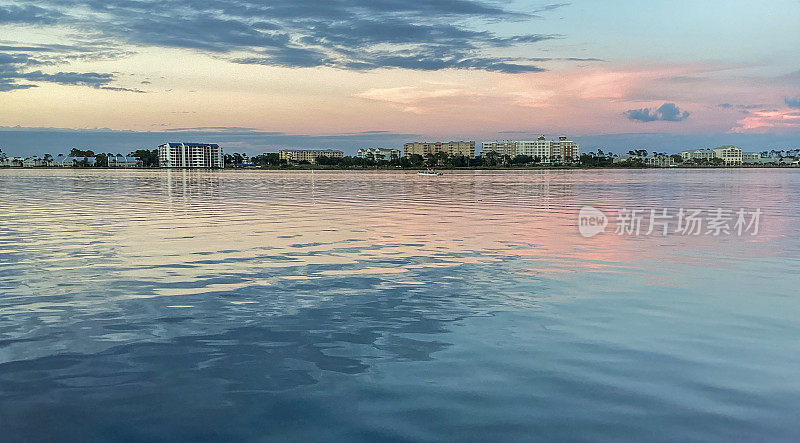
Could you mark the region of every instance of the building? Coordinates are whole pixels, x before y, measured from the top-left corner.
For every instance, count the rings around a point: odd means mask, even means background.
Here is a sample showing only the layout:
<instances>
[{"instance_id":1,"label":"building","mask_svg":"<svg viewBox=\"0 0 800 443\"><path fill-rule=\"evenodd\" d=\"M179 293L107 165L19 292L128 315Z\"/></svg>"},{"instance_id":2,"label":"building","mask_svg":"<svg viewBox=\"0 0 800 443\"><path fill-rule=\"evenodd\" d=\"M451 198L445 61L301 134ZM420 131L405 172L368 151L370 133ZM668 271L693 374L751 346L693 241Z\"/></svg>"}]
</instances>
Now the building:
<instances>
[{"instance_id":1,"label":"building","mask_svg":"<svg viewBox=\"0 0 800 443\"><path fill-rule=\"evenodd\" d=\"M24 167L37 167L46 166L45 160L37 156L32 156L24 159L22 165Z\"/></svg>"},{"instance_id":2,"label":"building","mask_svg":"<svg viewBox=\"0 0 800 443\"><path fill-rule=\"evenodd\" d=\"M327 150L283 150L279 151L279 158L288 162L295 163L306 161L312 164L317 164L317 157L343 158L344 155L342 151L329 149Z\"/></svg>"},{"instance_id":3,"label":"building","mask_svg":"<svg viewBox=\"0 0 800 443\"><path fill-rule=\"evenodd\" d=\"M780 158L774 157L762 157L761 153L743 153L742 156L743 164L778 164L782 162Z\"/></svg>"},{"instance_id":4,"label":"building","mask_svg":"<svg viewBox=\"0 0 800 443\"><path fill-rule=\"evenodd\" d=\"M683 162L691 161L704 160L709 161L716 158L715 152L710 149L701 149L697 150L683 151L681 154Z\"/></svg>"},{"instance_id":5,"label":"building","mask_svg":"<svg viewBox=\"0 0 800 443\"><path fill-rule=\"evenodd\" d=\"M713 150L716 158L722 159L726 165L742 165L743 161L743 154L741 149L734 146L723 146Z\"/></svg>"},{"instance_id":6,"label":"building","mask_svg":"<svg viewBox=\"0 0 800 443\"><path fill-rule=\"evenodd\" d=\"M401 151L397 149L373 148L369 148L365 149L359 149L357 152L357 157L370 159L378 161L389 161L397 159L401 157Z\"/></svg>"},{"instance_id":7,"label":"building","mask_svg":"<svg viewBox=\"0 0 800 443\"><path fill-rule=\"evenodd\" d=\"M159 166L166 168L224 168L224 163L223 149L216 144L189 143L166 143L158 147L159 157Z\"/></svg>"},{"instance_id":8,"label":"building","mask_svg":"<svg viewBox=\"0 0 800 443\"><path fill-rule=\"evenodd\" d=\"M481 143L481 149L482 155L489 152L494 152L502 156L508 156L513 158L518 154L518 150L519 142L506 140L504 141L499 141L485 142Z\"/></svg>"},{"instance_id":9,"label":"building","mask_svg":"<svg viewBox=\"0 0 800 443\"><path fill-rule=\"evenodd\" d=\"M640 162L641 165L664 168L665 167L672 167L676 166L676 160L671 156L658 154L660 155L643 156L629 155L618 157L613 159L613 164L618 164L630 162Z\"/></svg>"},{"instance_id":10,"label":"building","mask_svg":"<svg viewBox=\"0 0 800 443\"><path fill-rule=\"evenodd\" d=\"M451 141L449 142L414 142L404 144L403 148L405 157L413 155L420 155L424 157L430 154L434 155L444 151L451 156L463 156L471 158L475 157L475 141Z\"/></svg>"},{"instance_id":11,"label":"building","mask_svg":"<svg viewBox=\"0 0 800 443\"><path fill-rule=\"evenodd\" d=\"M680 154L684 162L710 162L716 159L720 159L726 166L737 166L743 164L743 154L741 149L734 146L723 146L713 149L705 149L684 151Z\"/></svg>"},{"instance_id":12,"label":"building","mask_svg":"<svg viewBox=\"0 0 800 443\"><path fill-rule=\"evenodd\" d=\"M672 167L676 166L675 160L672 156L668 155L653 155L645 158L645 164L649 166L656 167Z\"/></svg>"},{"instance_id":13,"label":"building","mask_svg":"<svg viewBox=\"0 0 800 443\"><path fill-rule=\"evenodd\" d=\"M134 168L142 166L142 162L138 159L134 157L125 156L119 155L110 155L107 157L108 167L129 168Z\"/></svg>"},{"instance_id":14,"label":"building","mask_svg":"<svg viewBox=\"0 0 800 443\"><path fill-rule=\"evenodd\" d=\"M79 157L67 156L63 154L58 154L50 163L52 166L61 167L93 166L95 166L96 162L96 157Z\"/></svg>"},{"instance_id":15,"label":"building","mask_svg":"<svg viewBox=\"0 0 800 443\"><path fill-rule=\"evenodd\" d=\"M506 155L513 157L520 155L528 156L544 163L557 162L570 162L579 160L580 156L580 147L565 136L559 136L557 141L547 140L543 135L534 141L499 141L482 143L482 154L490 152L496 152L501 155Z\"/></svg>"},{"instance_id":16,"label":"building","mask_svg":"<svg viewBox=\"0 0 800 443\"><path fill-rule=\"evenodd\" d=\"M70 167L74 166L74 157L65 156L64 154L58 154L51 162L52 166L61 167Z\"/></svg>"},{"instance_id":17,"label":"building","mask_svg":"<svg viewBox=\"0 0 800 443\"><path fill-rule=\"evenodd\" d=\"M17 167L22 167L24 163L25 159L21 157L12 157L0 156L0 166Z\"/></svg>"}]
</instances>

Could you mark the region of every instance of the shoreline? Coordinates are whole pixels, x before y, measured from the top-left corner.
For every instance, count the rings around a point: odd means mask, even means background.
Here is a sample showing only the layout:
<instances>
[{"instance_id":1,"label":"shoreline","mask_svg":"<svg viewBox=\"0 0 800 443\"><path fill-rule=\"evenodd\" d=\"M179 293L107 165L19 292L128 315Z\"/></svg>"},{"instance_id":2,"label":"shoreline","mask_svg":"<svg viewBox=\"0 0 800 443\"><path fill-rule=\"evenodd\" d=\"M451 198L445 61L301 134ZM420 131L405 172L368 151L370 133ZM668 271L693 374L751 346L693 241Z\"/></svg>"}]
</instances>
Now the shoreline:
<instances>
[{"instance_id":1,"label":"shoreline","mask_svg":"<svg viewBox=\"0 0 800 443\"><path fill-rule=\"evenodd\" d=\"M421 171L421 168L361 168L357 167L345 168L330 166L305 165L301 166L277 167L227 168L172 168L150 167L125 168L119 167L66 167L44 166L29 167L11 166L1 166L0 170L104 170L127 171L190 171L194 170L227 172L270 171L286 172L319 171L383 172L404 172L415 173ZM539 171L554 170L559 171L608 170L718 170L722 169L737 170L771 169L799 169L799 165L783 164L785 165L767 166L763 165L753 166L685 166L663 167L636 166L628 167L605 166L601 167L591 166L544 166L522 167L462 167L437 169L437 171L448 172L487 171Z\"/></svg>"}]
</instances>

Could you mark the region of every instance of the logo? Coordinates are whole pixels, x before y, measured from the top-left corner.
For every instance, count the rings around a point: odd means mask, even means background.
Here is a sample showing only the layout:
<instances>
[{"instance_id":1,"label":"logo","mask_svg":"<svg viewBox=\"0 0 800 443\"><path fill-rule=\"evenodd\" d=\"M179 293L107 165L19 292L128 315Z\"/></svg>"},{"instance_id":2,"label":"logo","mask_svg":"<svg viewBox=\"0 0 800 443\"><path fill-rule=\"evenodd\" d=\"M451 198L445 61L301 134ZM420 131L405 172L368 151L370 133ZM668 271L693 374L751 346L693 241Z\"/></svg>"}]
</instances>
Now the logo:
<instances>
[{"instance_id":1,"label":"logo","mask_svg":"<svg viewBox=\"0 0 800 443\"><path fill-rule=\"evenodd\" d=\"M578 228L581 235L586 238L591 238L605 231L609 221L603 212L591 206L584 206L580 211L578 217Z\"/></svg>"}]
</instances>

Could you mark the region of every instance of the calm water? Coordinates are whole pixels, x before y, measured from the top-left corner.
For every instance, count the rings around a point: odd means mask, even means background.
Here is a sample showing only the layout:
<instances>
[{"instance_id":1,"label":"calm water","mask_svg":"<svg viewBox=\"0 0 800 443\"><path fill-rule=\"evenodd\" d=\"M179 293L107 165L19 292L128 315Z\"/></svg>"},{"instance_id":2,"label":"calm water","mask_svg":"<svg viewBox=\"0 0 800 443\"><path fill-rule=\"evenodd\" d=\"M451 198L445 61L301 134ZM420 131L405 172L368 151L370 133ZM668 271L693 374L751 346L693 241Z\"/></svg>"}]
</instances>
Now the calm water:
<instances>
[{"instance_id":1,"label":"calm water","mask_svg":"<svg viewBox=\"0 0 800 443\"><path fill-rule=\"evenodd\" d=\"M795 440L800 433L800 265L800 171L646 171L458 173L434 179L409 173L0 170L0 431L2 440L484 440L710 441ZM614 212L620 208L761 208L764 214L758 236L619 236L610 231L588 240L577 233L577 212L586 204Z\"/></svg>"}]
</instances>

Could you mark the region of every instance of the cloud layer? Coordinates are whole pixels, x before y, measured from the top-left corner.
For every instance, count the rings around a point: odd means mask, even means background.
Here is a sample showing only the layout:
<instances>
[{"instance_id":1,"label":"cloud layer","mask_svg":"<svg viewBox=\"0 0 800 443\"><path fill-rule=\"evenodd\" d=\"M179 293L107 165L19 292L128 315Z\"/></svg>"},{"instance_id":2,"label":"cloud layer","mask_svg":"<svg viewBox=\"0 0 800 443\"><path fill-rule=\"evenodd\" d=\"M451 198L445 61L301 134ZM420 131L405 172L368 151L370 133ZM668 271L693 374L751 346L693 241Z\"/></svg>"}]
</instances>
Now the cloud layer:
<instances>
[{"instance_id":1,"label":"cloud layer","mask_svg":"<svg viewBox=\"0 0 800 443\"><path fill-rule=\"evenodd\" d=\"M679 122L687 119L691 114L687 111L682 111L678 106L673 103L665 103L657 109L651 109L645 108L628 110L623 113L630 120L645 122L663 121L670 122Z\"/></svg>"},{"instance_id":2,"label":"cloud layer","mask_svg":"<svg viewBox=\"0 0 800 443\"><path fill-rule=\"evenodd\" d=\"M467 69L513 73L541 71L533 60L501 54L506 50L558 38L560 36L543 34L501 35L486 30L486 23L530 20L566 4L551 4L530 12L511 11L503 3L480 0L273 0L266 2L250 0L88 0L69 2L62 0L41 0L35 6L21 2L0 8L0 23L57 24L81 29L104 39L111 39L137 46L157 46L195 49L228 55L236 63L294 67L326 66L358 70L382 68L400 68L418 70Z\"/></svg>"}]
</instances>

